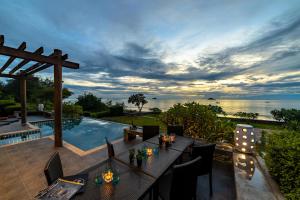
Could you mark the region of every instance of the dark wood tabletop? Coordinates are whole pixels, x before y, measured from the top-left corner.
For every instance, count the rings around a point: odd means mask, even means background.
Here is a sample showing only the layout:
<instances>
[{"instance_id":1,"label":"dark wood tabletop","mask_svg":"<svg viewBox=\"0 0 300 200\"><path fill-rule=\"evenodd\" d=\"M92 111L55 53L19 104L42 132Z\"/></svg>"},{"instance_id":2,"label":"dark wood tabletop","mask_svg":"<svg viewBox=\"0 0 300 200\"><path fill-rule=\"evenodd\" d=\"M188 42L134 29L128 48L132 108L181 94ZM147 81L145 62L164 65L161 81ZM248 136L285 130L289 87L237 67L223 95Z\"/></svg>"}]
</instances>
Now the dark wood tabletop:
<instances>
[{"instance_id":1,"label":"dark wood tabletop","mask_svg":"<svg viewBox=\"0 0 300 200\"><path fill-rule=\"evenodd\" d=\"M157 179L158 178L173 164L182 153L182 152L171 149L170 148L166 149L165 147L159 148L159 146L155 144L147 142L142 142L132 147L133 149L134 147L137 152L138 149L142 149L144 147L158 148L160 152L156 155L154 154L146 159L143 160L141 168L138 168L138 169L146 174L151 176ZM137 165L135 160L134 164L130 164L129 157L129 153L128 151L120 154L115 157L115 159L116 159L130 166L136 167Z\"/></svg>"},{"instance_id":2,"label":"dark wood tabletop","mask_svg":"<svg viewBox=\"0 0 300 200\"><path fill-rule=\"evenodd\" d=\"M83 173L89 173L89 179L84 192L80 194L75 195L74 199L79 200L112 200L136 200L140 198L151 188L155 181L155 179L143 173L139 170L132 168L121 162L112 159L111 161L108 160L92 167L82 172ZM97 176L101 176L102 172L106 169L110 163L114 168L118 170L119 175L120 179L119 183L115 184L111 183L103 183L97 186L94 181Z\"/></svg>"},{"instance_id":3,"label":"dark wood tabletop","mask_svg":"<svg viewBox=\"0 0 300 200\"><path fill-rule=\"evenodd\" d=\"M176 134L176 138L174 144L173 142L169 148L170 149L171 149L183 152L186 148L192 144L193 144L194 140L191 138L181 136L177 136ZM159 141L158 136L156 136L151 138L147 140L146 141L146 142L158 145L159 143Z\"/></svg>"}]
</instances>

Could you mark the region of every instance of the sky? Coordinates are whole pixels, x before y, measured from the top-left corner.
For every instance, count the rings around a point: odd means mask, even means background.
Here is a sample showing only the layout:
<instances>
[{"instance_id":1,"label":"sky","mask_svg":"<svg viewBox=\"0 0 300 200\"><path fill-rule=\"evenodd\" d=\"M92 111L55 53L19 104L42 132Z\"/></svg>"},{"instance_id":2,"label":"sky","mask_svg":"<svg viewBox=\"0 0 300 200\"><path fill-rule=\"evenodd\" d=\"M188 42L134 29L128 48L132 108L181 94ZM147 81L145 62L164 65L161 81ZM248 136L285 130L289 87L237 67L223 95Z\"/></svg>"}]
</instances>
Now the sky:
<instances>
[{"instance_id":1,"label":"sky","mask_svg":"<svg viewBox=\"0 0 300 200\"><path fill-rule=\"evenodd\" d=\"M300 0L254 0L248 1L238 0L154 0L150 1L132 0L107 1L97 0L53 0L49 1L33 0L1 0L0 13L0 34L5 35L5 45L16 47L23 41L27 42L28 50L33 51L41 46L45 47L45 55L52 53L54 49L60 49L69 55L69 59L80 64L80 70L63 69L64 87L70 88L76 95L91 91L101 98L126 98L133 93L140 93L161 98L206 98L210 97L228 99L300 99ZM38 73L42 77L53 77L52 69ZM1 65L8 59L2 56L0 60Z\"/></svg>"}]
</instances>

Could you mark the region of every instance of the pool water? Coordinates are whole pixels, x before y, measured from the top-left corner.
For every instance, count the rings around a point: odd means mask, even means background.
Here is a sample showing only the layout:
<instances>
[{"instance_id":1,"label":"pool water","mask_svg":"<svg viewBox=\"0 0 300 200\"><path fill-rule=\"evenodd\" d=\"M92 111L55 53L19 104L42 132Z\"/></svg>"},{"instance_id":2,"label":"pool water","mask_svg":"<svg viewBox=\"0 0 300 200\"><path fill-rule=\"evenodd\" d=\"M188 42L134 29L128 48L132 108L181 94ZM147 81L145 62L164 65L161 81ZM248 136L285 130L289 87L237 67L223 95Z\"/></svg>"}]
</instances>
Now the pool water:
<instances>
[{"instance_id":1,"label":"pool water","mask_svg":"<svg viewBox=\"0 0 300 200\"><path fill-rule=\"evenodd\" d=\"M105 137L112 141L121 138L123 135L123 129L129 125L99 120L88 118L82 118L80 119L73 119L63 120L63 140L83 150L89 150L99 146L105 144ZM53 122L39 125L41 132L42 136L48 136L53 134Z\"/></svg>"}]
</instances>

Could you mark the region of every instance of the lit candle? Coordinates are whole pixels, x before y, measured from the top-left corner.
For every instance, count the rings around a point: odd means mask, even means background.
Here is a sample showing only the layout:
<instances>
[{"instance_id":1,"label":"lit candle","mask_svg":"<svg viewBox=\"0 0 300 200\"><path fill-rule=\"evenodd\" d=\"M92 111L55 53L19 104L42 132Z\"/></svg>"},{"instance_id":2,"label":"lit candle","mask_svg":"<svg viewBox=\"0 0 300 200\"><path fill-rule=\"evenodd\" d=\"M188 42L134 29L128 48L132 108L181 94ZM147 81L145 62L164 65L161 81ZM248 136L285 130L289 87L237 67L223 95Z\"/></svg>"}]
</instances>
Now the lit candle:
<instances>
[{"instance_id":1,"label":"lit candle","mask_svg":"<svg viewBox=\"0 0 300 200\"><path fill-rule=\"evenodd\" d=\"M147 156L151 156L153 152L153 149L151 148L147 148L146 150Z\"/></svg>"},{"instance_id":2,"label":"lit candle","mask_svg":"<svg viewBox=\"0 0 300 200\"><path fill-rule=\"evenodd\" d=\"M103 179L106 183L110 183L113 179L113 172L110 170L106 170L108 171L104 171L102 174Z\"/></svg>"}]
</instances>

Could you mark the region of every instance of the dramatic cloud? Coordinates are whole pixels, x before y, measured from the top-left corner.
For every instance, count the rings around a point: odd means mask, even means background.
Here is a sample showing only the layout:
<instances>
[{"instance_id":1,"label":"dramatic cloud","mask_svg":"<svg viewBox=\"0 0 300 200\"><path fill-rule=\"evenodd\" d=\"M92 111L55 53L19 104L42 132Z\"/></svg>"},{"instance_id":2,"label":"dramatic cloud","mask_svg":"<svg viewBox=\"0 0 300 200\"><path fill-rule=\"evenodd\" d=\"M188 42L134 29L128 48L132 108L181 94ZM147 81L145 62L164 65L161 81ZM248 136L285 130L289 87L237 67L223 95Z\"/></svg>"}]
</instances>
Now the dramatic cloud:
<instances>
[{"instance_id":1,"label":"dramatic cloud","mask_svg":"<svg viewBox=\"0 0 300 200\"><path fill-rule=\"evenodd\" d=\"M0 10L0 20L1 34L5 35L9 45L16 46L23 41L27 41L30 46L29 51L42 46L46 47L46 53L51 53L53 48L58 48L69 54L70 58L80 63L80 70L64 70L64 85L74 90L77 95L85 91L92 91L103 97L121 98L134 92L140 92L157 96L213 96L227 98L260 98L262 93L268 96L283 98L285 94L289 96L293 93L298 99L300 95L300 16L299 12L300 2L292 0L288 3L284 1L259 0L247 1L198 1L194 0L182 1L149 1L143 2L132 0L116 2L91 0L87 1L60 1L56 0L49 2L34 0L23 1L9 0L2 0ZM41 72L41 76L50 76L52 71ZM2 58L0 65L6 60Z\"/></svg>"}]
</instances>

